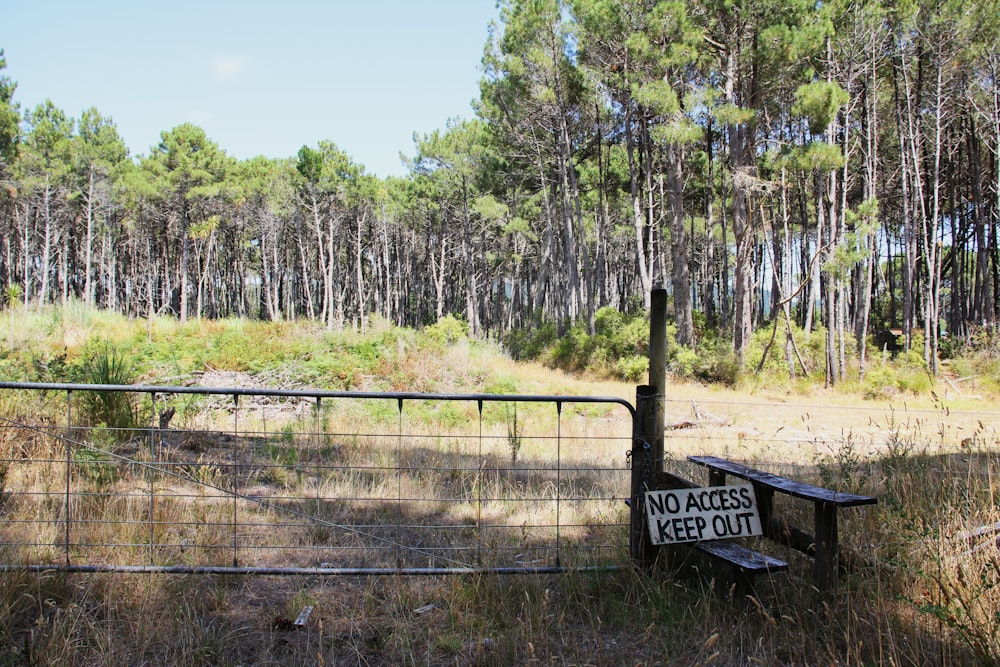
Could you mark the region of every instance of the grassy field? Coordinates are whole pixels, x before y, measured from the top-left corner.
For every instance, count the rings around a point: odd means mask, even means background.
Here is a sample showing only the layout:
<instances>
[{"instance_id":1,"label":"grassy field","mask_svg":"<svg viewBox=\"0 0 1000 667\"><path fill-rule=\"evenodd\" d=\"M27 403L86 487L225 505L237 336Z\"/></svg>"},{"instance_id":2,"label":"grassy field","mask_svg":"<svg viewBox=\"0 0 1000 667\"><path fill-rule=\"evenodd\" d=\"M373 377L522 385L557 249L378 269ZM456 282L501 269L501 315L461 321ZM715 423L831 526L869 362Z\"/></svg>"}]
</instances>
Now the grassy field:
<instances>
[{"instance_id":1,"label":"grassy field","mask_svg":"<svg viewBox=\"0 0 1000 667\"><path fill-rule=\"evenodd\" d=\"M805 481L878 496L878 507L842 512L841 542L855 563L834 594L814 590L807 559L770 544L760 548L791 563L791 572L760 581L757 598L746 604L728 599L727 581L679 575L663 568L637 572L623 558L617 571L528 576L326 577L211 576L4 571L0 576L0 665L817 665L971 665L1000 663L1000 517L995 476L1000 451L995 400L988 387L941 378L928 392L901 394L877 401L799 383L793 391L755 379L730 390L687 383L667 386L667 468L701 482L705 474L683 463L687 454L720 454ZM300 323L194 322L183 325L169 319L135 322L72 305L61 309L1 314L0 372L7 381L145 383L400 391L636 396L631 384L569 375L535 364L514 363L490 345L471 343L442 330L401 331L382 324L365 333L335 332ZM6 420L32 418L61 424L59 401L30 402L0 394L0 414ZM221 411L217 402L178 402L174 426L188 433L212 430ZM5 489L31 447L44 447L6 430L0 466ZM558 425L597 439L621 436L619 420L588 412L586 420ZM9 544L34 537L14 534L14 510L6 493L0 496L4 562L15 565L23 555ZM413 416L430 433L467 419L467 414L426 409ZM529 434L557 429L552 412L526 410L520 417ZM79 405L96 422L118 419L136 406ZM496 458L510 457L507 421L500 417L488 423L499 443ZM347 410L325 428L356 433L364 415ZM377 461L375 448L359 446L351 452L361 467ZM268 483L291 488L302 483L278 467ZM790 504L780 509L808 527L811 509ZM528 439L518 456L540 461L546 454ZM315 608L304 627L291 622L307 604ZM280 431L281 410L266 416L273 431ZM214 454L211 444L196 451L203 463ZM591 451L603 463L619 451ZM37 484L54 483L52 475L37 474ZM94 484L125 484L95 476Z\"/></svg>"}]
</instances>

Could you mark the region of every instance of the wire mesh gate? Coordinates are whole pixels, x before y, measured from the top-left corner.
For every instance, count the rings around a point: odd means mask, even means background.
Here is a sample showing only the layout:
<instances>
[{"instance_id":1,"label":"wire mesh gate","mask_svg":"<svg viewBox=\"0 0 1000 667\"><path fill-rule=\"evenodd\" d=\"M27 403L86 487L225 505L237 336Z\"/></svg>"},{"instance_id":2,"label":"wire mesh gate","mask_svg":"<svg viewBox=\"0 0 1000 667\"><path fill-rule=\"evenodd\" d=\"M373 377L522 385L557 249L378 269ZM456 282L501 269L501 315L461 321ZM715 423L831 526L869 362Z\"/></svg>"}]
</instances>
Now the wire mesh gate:
<instances>
[{"instance_id":1,"label":"wire mesh gate","mask_svg":"<svg viewBox=\"0 0 1000 667\"><path fill-rule=\"evenodd\" d=\"M0 567L7 569L288 574L435 574L469 572L520 573L615 567L627 559L629 475L628 458L635 409L625 400L605 397L475 394L447 395L221 388L0 383Z\"/></svg>"}]
</instances>

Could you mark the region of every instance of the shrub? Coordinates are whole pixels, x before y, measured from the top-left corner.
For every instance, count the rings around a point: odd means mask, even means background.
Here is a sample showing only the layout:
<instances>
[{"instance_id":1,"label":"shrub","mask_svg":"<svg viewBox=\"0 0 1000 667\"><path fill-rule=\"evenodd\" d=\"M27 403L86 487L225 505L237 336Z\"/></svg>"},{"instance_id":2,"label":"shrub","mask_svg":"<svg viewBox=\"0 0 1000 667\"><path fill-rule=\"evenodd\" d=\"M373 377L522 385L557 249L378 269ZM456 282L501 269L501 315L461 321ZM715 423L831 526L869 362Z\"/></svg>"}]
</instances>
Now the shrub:
<instances>
[{"instance_id":1,"label":"shrub","mask_svg":"<svg viewBox=\"0 0 1000 667\"><path fill-rule=\"evenodd\" d=\"M544 351L558 339L558 330L553 322L545 322L536 327L510 330L503 338L503 347L514 360L539 359Z\"/></svg>"},{"instance_id":2,"label":"shrub","mask_svg":"<svg viewBox=\"0 0 1000 667\"><path fill-rule=\"evenodd\" d=\"M895 371L890 364L878 362L866 371L862 387L862 392L865 399L873 400L890 397L898 392L899 386Z\"/></svg>"},{"instance_id":3,"label":"shrub","mask_svg":"<svg viewBox=\"0 0 1000 667\"><path fill-rule=\"evenodd\" d=\"M620 358L615 363L615 373L622 379L629 382L640 382L644 376L648 375L649 365L648 357L635 355L628 357Z\"/></svg>"},{"instance_id":4,"label":"shrub","mask_svg":"<svg viewBox=\"0 0 1000 667\"><path fill-rule=\"evenodd\" d=\"M553 366L567 370L583 370L589 367L598 345L598 338L589 336L582 324L577 324L564 333L547 352L545 361Z\"/></svg>"},{"instance_id":5,"label":"shrub","mask_svg":"<svg viewBox=\"0 0 1000 667\"><path fill-rule=\"evenodd\" d=\"M423 333L426 338L436 344L442 346L448 346L452 345L460 340L467 338L469 331L467 323L451 314L442 317L434 324L424 328Z\"/></svg>"},{"instance_id":6,"label":"shrub","mask_svg":"<svg viewBox=\"0 0 1000 667\"><path fill-rule=\"evenodd\" d=\"M692 378L696 376L696 372L699 362L699 356L696 350L682 346L677 346L668 361L668 368L670 372L679 377L686 378Z\"/></svg>"},{"instance_id":7,"label":"shrub","mask_svg":"<svg viewBox=\"0 0 1000 667\"><path fill-rule=\"evenodd\" d=\"M24 293L20 284L15 283L11 283L3 290L3 301L6 306L10 308L15 308L21 306Z\"/></svg>"},{"instance_id":8,"label":"shrub","mask_svg":"<svg viewBox=\"0 0 1000 667\"><path fill-rule=\"evenodd\" d=\"M897 361L897 381L900 389L915 394L925 394L933 390L933 382L926 363L920 353L914 348L899 357Z\"/></svg>"},{"instance_id":9,"label":"shrub","mask_svg":"<svg viewBox=\"0 0 1000 667\"><path fill-rule=\"evenodd\" d=\"M85 346L81 364L77 372L78 378L83 383L101 385L130 385L135 383L137 376L134 362L129 354L105 339ZM111 429L134 429L139 421L134 395L127 392L106 392L88 391L81 394L83 418L91 425L101 424Z\"/></svg>"},{"instance_id":10,"label":"shrub","mask_svg":"<svg viewBox=\"0 0 1000 667\"><path fill-rule=\"evenodd\" d=\"M595 314L595 331L596 335L610 337L621 328L624 322L624 317L617 309L611 306L606 306L597 310Z\"/></svg>"},{"instance_id":11,"label":"shrub","mask_svg":"<svg viewBox=\"0 0 1000 667\"><path fill-rule=\"evenodd\" d=\"M733 387L739 379L741 371L741 367L733 349L729 343L719 341L715 343L704 345L700 351L698 362L695 372L696 377L707 382L717 382Z\"/></svg>"}]
</instances>

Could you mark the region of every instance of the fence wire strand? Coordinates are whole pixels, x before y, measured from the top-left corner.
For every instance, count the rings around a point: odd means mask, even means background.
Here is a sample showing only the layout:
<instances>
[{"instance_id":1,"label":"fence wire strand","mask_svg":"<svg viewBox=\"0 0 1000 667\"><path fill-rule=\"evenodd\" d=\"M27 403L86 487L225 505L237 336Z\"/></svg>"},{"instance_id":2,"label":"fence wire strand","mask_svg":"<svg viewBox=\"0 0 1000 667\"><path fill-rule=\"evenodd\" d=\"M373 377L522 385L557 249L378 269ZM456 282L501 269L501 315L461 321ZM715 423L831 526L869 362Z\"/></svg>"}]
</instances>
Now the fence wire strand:
<instances>
[{"instance_id":1,"label":"fence wire strand","mask_svg":"<svg viewBox=\"0 0 1000 667\"><path fill-rule=\"evenodd\" d=\"M289 392L213 388L202 393L232 396L230 427L217 429L190 424L175 427L110 428L88 425L77 404L83 392L145 393L152 424L177 394L199 394L198 388L0 384L0 389L42 397L53 391L66 393L66 426L30 422L20 414L0 415L1 466L0 513L0 568L139 571L414 574L483 571L510 573L617 567L625 561L628 482L625 463L633 410L628 403L616 398L294 392L315 400L311 417L283 422L261 410L257 421L242 396L289 396ZM525 436L532 455L503 462L506 435L496 422L487 428L484 407L484 403L556 403L558 418L555 435ZM476 402L474 429L446 431L414 429L420 415L404 419L404 402L416 401ZM331 408L322 401L334 396L348 423L356 424L348 404L375 399L396 400L395 429L329 427ZM604 413L622 405L628 410L611 430L593 435L563 435L562 405L575 402L599 404ZM574 458L563 460L566 437L574 444ZM396 440L387 460L381 443ZM385 481L395 488L386 496Z\"/></svg>"}]
</instances>

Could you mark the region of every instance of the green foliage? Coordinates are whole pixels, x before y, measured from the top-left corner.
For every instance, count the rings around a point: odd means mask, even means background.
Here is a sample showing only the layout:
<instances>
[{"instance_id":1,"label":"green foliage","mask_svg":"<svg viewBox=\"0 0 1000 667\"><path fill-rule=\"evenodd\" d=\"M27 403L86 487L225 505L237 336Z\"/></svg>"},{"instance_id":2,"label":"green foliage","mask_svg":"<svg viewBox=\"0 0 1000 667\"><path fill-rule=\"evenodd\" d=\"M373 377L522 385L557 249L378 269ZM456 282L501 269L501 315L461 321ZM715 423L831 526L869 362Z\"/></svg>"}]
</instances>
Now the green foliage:
<instances>
[{"instance_id":1,"label":"green foliage","mask_svg":"<svg viewBox=\"0 0 1000 667\"><path fill-rule=\"evenodd\" d=\"M633 84L632 95L640 104L652 110L657 114L667 116L677 113L680 109L679 99L676 91L669 83L662 81L647 81L640 84Z\"/></svg>"},{"instance_id":2,"label":"green foliage","mask_svg":"<svg viewBox=\"0 0 1000 667\"><path fill-rule=\"evenodd\" d=\"M514 360L530 360L540 358L545 350L555 343L558 337L558 330L553 322L544 322L538 326L521 329L513 329L503 336L503 347Z\"/></svg>"},{"instance_id":3,"label":"green foliage","mask_svg":"<svg viewBox=\"0 0 1000 667\"><path fill-rule=\"evenodd\" d=\"M735 386L741 376L741 367L730 342L718 340L706 340L699 345L698 358L693 370L695 378L710 383L718 382L727 386Z\"/></svg>"},{"instance_id":4,"label":"green foliage","mask_svg":"<svg viewBox=\"0 0 1000 667\"><path fill-rule=\"evenodd\" d=\"M505 349L516 359L539 359L551 366L574 371L586 370L600 374L606 374L630 380L638 378L648 362L645 358L648 345L648 323L644 316L626 316L613 307L604 307L595 312L594 335L589 334L585 323L576 323L563 333L559 333L554 323L546 323L531 330L515 330L504 338Z\"/></svg>"},{"instance_id":5,"label":"green foliage","mask_svg":"<svg viewBox=\"0 0 1000 667\"><path fill-rule=\"evenodd\" d=\"M98 340L87 344L83 351L82 358L77 367L76 374L79 381L86 384L113 385L133 385L137 376L134 361L127 351L106 340ZM82 393L80 397L84 420L91 425L102 425L110 429L123 430L134 429L138 423L138 412L134 395L124 392L87 391Z\"/></svg>"},{"instance_id":6,"label":"green foliage","mask_svg":"<svg viewBox=\"0 0 1000 667\"><path fill-rule=\"evenodd\" d=\"M862 394L864 398L872 400L889 398L898 393L899 386L895 371L890 364L879 362L866 370L862 387Z\"/></svg>"},{"instance_id":7,"label":"green foliage","mask_svg":"<svg viewBox=\"0 0 1000 667\"><path fill-rule=\"evenodd\" d=\"M977 381L994 393L1000 392L1000 336L992 326L972 327L966 339L955 336L943 337L939 343L939 350L942 358L951 359L953 373L961 377L976 377Z\"/></svg>"},{"instance_id":8,"label":"green foliage","mask_svg":"<svg viewBox=\"0 0 1000 667\"><path fill-rule=\"evenodd\" d=\"M700 361L700 356L696 350L683 346L678 346L670 357L668 364L668 370L676 376L684 378L694 378Z\"/></svg>"},{"instance_id":9,"label":"green foliage","mask_svg":"<svg viewBox=\"0 0 1000 667\"><path fill-rule=\"evenodd\" d=\"M824 173L841 168L844 162L843 150L838 145L819 142L795 149L792 154L792 158L796 167L801 170L820 173Z\"/></svg>"},{"instance_id":10,"label":"green foliage","mask_svg":"<svg viewBox=\"0 0 1000 667\"><path fill-rule=\"evenodd\" d=\"M648 376L649 368L649 360L647 356L642 356L634 355L617 359L614 364L615 375L625 381L630 382L641 382L643 378Z\"/></svg>"},{"instance_id":11,"label":"green foliage","mask_svg":"<svg viewBox=\"0 0 1000 667\"><path fill-rule=\"evenodd\" d=\"M118 467L113 456L109 451L117 440L121 440L121 434L109 429L100 428L90 430L91 446L78 449L73 456L73 462L76 470L93 485L100 489L105 489L113 484L118 477Z\"/></svg>"},{"instance_id":12,"label":"green foliage","mask_svg":"<svg viewBox=\"0 0 1000 667\"><path fill-rule=\"evenodd\" d=\"M869 471L860 449L848 434L847 440L837 445L832 453L825 453L817 456L817 466L824 488L852 493L863 493L869 482Z\"/></svg>"},{"instance_id":13,"label":"green foliage","mask_svg":"<svg viewBox=\"0 0 1000 667\"><path fill-rule=\"evenodd\" d=\"M625 321L625 317L615 308L608 305L597 310L595 314L595 331L597 335L606 336L614 335L614 332L621 328Z\"/></svg>"},{"instance_id":14,"label":"green foliage","mask_svg":"<svg viewBox=\"0 0 1000 667\"><path fill-rule=\"evenodd\" d=\"M744 357L744 367L755 374L750 380L764 386L780 386L790 381L792 377L801 377L802 371L798 359L789 359L788 354L785 326L783 322L778 322L778 332L773 332L774 322L756 331L751 338L751 343ZM808 336L802 328L793 323L791 328L793 340L805 366L820 378L824 362L826 330L822 327L815 328ZM761 363L765 350L767 350L767 358ZM769 345L774 334L774 341Z\"/></svg>"},{"instance_id":15,"label":"green foliage","mask_svg":"<svg viewBox=\"0 0 1000 667\"><path fill-rule=\"evenodd\" d=\"M926 363L917 351L912 350L901 354L893 361L878 361L867 370L862 385L862 394L867 399L882 399L889 398L902 392L917 395L928 395L933 388L933 379L930 374Z\"/></svg>"},{"instance_id":16,"label":"green foliage","mask_svg":"<svg viewBox=\"0 0 1000 667\"><path fill-rule=\"evenodd\" d=\"M537 358L554 367L572 371L585 371L630 382L640 382L649 372L648 348L649 322L644 314L626 315L612 307L603 307L595 313L595 333L589 336L583 323L576 324L559 336L553 324L539 329L533 337L525 331L505 339L508 351L516 358ZM667 330L667 368L676 377L734 385L740 376L740 368L730 343L711 336L705 336L696 349L684 348L674 342L676 327L670 325ZM512 342L518 347L510 348Z\"/></svg>"},{"instance_id":17,"label":"green foliage","mask_svg":"<svg viewBox=\"0 0 1000 667\"><path fill-rule=\"evenodd\" d=\"M25 150L19 164L29 181L36 187L52 188L58 180L64 178L69 169L74 123L64 112L53 104L51 100L47 99L26 114L27 132L24 145Z\"/></svg>"},{"instance_id":18,"label":"green foliage","mask_svg":"<svg viewBox=\"0 0 1000 667\"><path fill-rule=\"evenodd\" d=\"M439 346L449 346L453 345L459 341L467 339L469 332L467 323L451 314L448 314L439 319L436 323L424 328L423 333L424 338Z\"/></svg>"},{"instance_id":19,"label":"green foliage","mask_svg":"<svg viewBox=\"0 0 1000 667\"><path fill-rule=\"evenodd\" d=\"M795 92L795 102L792 107L792 112L808 119L811 133L822 134L835 119L838 112L848 101L848 94L836 81L815 81L798 87Z\"/></svg>"},{"instance_id":20,"label":"green foliage","mask_svg":"<svg viewBox=\"0 0 1000 667\"><path fill-rule=\"evenodd\" d=\"M912 348L910 351L903 354L896 360L897 370L897 380L900 390L916 395L928 394L933 389L933 380L927 364L919 352Z\"/></svg>"},{"instance_id":21,"label":"green foliage","mask_svg":"<svg viewBox=\"0 0 1000 667\"><path fill-rule=\"evenodd\" d=\"M579 324L572 327L556 340L543 356L543 360L551 366L568 370L586 370L590 365L592 356L597 349L597 339L588 335L583 324Z\"/></svg>"},{"instance_id":22,"label":"green foliage","mask_svg":"<svg viewBox=\"0 0 1000 667\"><path fill-rule=\"evenodd\" d=\"M523 444L523 421L519 420L517 407L517 403L504 403L507 434L507 443L510 455L511 467L516 466L518 457Z\"/></svg>"},{"instance_id":23,"label":"green foliage","mask_svg":"<svg viewBox=\"0 0 1000 667\"><path fill-rule=\"evenodd\" d=\"M19 122L20 118L19 107L12 99L17 84L5 75L0 75L0 165L11 164L16 156L19 139ZM0 49L0 73L7 67L3 49Z\"/></svg>"},{"instance_id":24,"label":"green foliage","mask_svg":"<svg viewBox=\"0 0 1000 667\"><path fill-rule=\"evenodd\" d=\"M23 292L22 286L16 283L11 283L4 289L3 296L4 305L5 305L9 308L16 308L22 304Z\"/></svg>"}]
</instances>

